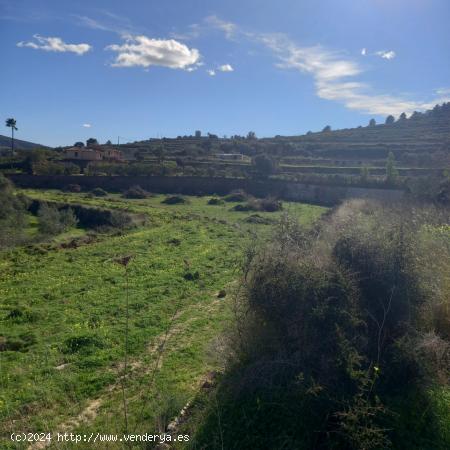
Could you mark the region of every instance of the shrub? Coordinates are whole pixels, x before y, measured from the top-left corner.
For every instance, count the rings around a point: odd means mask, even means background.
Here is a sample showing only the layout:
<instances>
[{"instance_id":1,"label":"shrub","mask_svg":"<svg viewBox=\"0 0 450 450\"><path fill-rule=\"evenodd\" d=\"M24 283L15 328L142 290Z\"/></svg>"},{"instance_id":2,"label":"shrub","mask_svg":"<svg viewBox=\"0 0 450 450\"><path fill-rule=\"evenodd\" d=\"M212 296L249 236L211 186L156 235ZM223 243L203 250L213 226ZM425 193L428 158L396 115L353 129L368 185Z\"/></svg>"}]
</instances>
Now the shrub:
<instances>
[{"instance_id":1,"label":"shrub","mask_svg":"<svg viewBox=\"0 0 450 450\"><path fill-rule=\"evenodd\" d=\"M69 229L77 226L78 222L78 220L72 208L64 208L59 211L60 217L60 222L63 230L65 231Z\"/></svg>"},{"instance_id":2,"label":"shrub","mask_svg":"<svg viewBox=\"0 0 450 450\"><path fill-rule=\"evenodd\" d=\"M253 164L255 168L257 175L265 178L275 172L275 164L273 160L267 156L263 154L261 155L257 155L253 160Z\"/></svg>"},{"instance_id":3,"label":"shrub","mask_svg":"<svg viewBox=\"0 0 450 450\"><path fill-rule=\"evenodd\" d=\"M231 210L233 211L244 212L253 211L257 211L258 209L256 205L249 202L250 203L243 204L239 204L234 206Z\"/></svg>"},{"instance_id":4,"label":"shrub","mask_svg":"<svg viewBox=\"0 0 450 450\"><path fill-rule=\"evenodd\" d=\"M150 196L150 194L138 185L136 185L131 187L123 193L123 197L125 198L132 199L144 199Z\"/></svg>"},{"instance_id":5,"label":"shrub","mask_svg":"<svg viewBox=\"0 0 450 450\"><path fill-rule=\"evenodd\" d=\"M258 214L253 214L243 220L246 221L244 222L255 224L264 224L266 225L273 224L273 219L266 218L261 216Z\"/></svg>"},{"instance_id":6,"label":"shrub","mask_svg":"<svg viewBox=\"0 0 450 450\"><path fill-rule=\"evenodd\" d=\"M66 189L67 191L77 193L82 191L81 186L78 184L69 184Z\"/></svg>"},{"instance_id":7,"label":"shrub","mask_svg":"<svg viewBox=\"0 0 450 450\"><path fill-rule=\"evenodd\" d=\"M13 184L5 177L0 172L0 249L16 245L25 240L24 230L26 209L28 205L28 201L25 197L15 194L13 190Z\"/></svg>"},{"instance_id":8,"label":"shrub","mask_svg":"<svg viewBox=\"0 0 450 450\"><path fill-rule=\"evenodd\" d=\"M72 208L63 208L60 210L55 206L45 203L41 203L38 210L39 230L42 234L49 235L55 235L67 230L77 225L78 220Z\"/></svg>"},{"instance_id":9,"label":"shrub","mask_svg":"<svg viewBox=\"0 0 450 450\"><path fill-rule=\"evenodd\" d=\"M242 190L235 190L223 198L224 201L229 202L243 202L247 200L248 199L248 195Z\"/></svg>"},{"instance_id":10,"label":"shrub","mask_svg":"<svg viewBox=\"0 0 450 450\"><path fill-rule=\"evenodd\" d=\"M60 220L60 215L58 209L54 206L49 205L46 203L42 203L39 208L37 215L38 215L39 225L39 230L42 234L55 235L63 231L63 227Z\"/></svg>"},{"instance_id":11,"label":"shrub","mask_svg":"<svg viewBox=\"0 0 450 450\"><path fill-rule=\"evenodd\" d=\"M86 353L90 353L95 348L103 348L103 343L101 339L95 336L87 335L78 335L65 339L64 344L63 353L76 353L82 351Z\"/></svg>"},{"instance_id":12,"label":"shrub","mask_svg":"<svg viewBox=\"0 0 450 450\"><path fill-rule=\"evenodd\" d=\"M132 226L133 222L132 220L132 216L122 211L108 211L109 215L107 221L105 225L110 226L114 228L119 228L121 229L126 228Z\"/></svg>"},{"instance_id":13,"label":"shrub","mask_svg":"<svg viewBox=\"0 0 450 450\"><path fill-rule=\"evenodd\" d=\"M187 271L183 276L184 279L188 281L194 281L199 279L200 277L200 275L198 271L193 272Z\"/></svg>"},{"instance_id":14,"label":"shrub","mask_svg":"<svg viewBox=\"0 0 450 450\"><path fill-rule=\"evenodd\" d=\"M26 307L17 307L10 310L5 317L5 320L9 320L16 323L29 323L34 322L38 319L38 314L34 311Z\"/></svg>"},{"instance_id":15,"label":"shrub","mask_svg":"<svg viewBox=\"0 0 450 450\"><path fill-rule=\"evenodd\" d=\"M243 204L239 204L232 208L232 210L237 211L244 211L242 212L251 211L257 211L274 212L278 211L282 209L282 203L274 198L258 199L253 198L249 198L247 203Z\"/></svg>"},{"instance_id":16,"label":"shrub","mask_svg":"<svg viewBox=\"0 0 450 450\"><path fill-rule=\"evenodd\" d=\"M266 198L258 201L259 205L259 209L262 211L271 212L279 211L282 210L282 203L276 199L272 197L268 197Z\"/></svg>"},{"instance_id":17,"label":"shrub","mask_svg":"<svg viewBox=\"0 0 450 450\"><path fill-rule=\"evenodd\" d=\"M36 336L31 332L26 332L21 334L17 337L8 337L0 336L0 352L7 351L13 351L26 352L30 346L36 343Z\"/></svg>"},{"instance_id":18,"label":"shrub","mask_svg":"<svg viewBox=\"0 0 450 450\"><path fill-rule=\"evenodd\" d=\"M209 199L207 203L209 205L220 205L224 204L224 200L216 197L212 197L214 198Z\"/></svg>"},{"instance_id":19,"label":"shrub","mask_svg":"<svg viewBox=\"0 0 450 450\"><path fill-rule=\"evenodd\" d=\"M188 200L183 197L179 196L169 196L165 198L161 203L171 205L181 204L185 204L188 203Z\"/></svg>"},{"instance_id":20,"label":"shrub","mask_svg":"<svg viewBox=\"0 0 450 450\"><path fill-rule=\"evenodd\" d=\"M98 187L91 190L91 194L97 197L101 197L109 195L108 194L108 192L101 188Z\"/></svg>"},{"instance_id":21,"label":"shrub","mask_svg":"<svg viewBox=\"0 0 450 450\"><path fill-rule=\"evenodd\" d=\"M429 386L448 383L450 365L448 328L442 322L450 322L449 313L437 305L448 304L448 277L450 246L438 237L448 220L448 213L433 209L419 209L413 205L388 206L366 201L351 201L340 206L314 230L308 231L284 215L270 242L259 247L253 244L247 250L242 268L243 276L234 307L236 322L229 334L225 355L227 369L214 395L214 401L206 406L204 418L193 441L198 448L213 441L212 448L232 448L238 438L241 448L358 449L407 448L449 448L449 437L432 406ZM412 429L411 421L415 416L417 422ZM221 442L213 440L221 434Z\"/></svg>"}]
</instances>

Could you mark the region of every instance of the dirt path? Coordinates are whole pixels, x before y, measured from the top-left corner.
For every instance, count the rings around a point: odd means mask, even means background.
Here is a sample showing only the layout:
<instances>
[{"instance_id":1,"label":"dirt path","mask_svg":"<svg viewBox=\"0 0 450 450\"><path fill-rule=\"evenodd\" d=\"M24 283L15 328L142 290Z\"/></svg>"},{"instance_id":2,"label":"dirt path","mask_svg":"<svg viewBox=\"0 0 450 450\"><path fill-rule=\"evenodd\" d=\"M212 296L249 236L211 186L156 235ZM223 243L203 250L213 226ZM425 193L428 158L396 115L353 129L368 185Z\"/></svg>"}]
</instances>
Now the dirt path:
<instances>
[{"instance_id":1,"label":"dirt path","mask_svg":"<svg viewBox=\"0 0 450 450\"><path fill-rule=\"evenodd\" d=\"M169 326L166 332L157 337L146 349L144 355L156 355L156 359L155 363L145 367L142 360L136 359L128 362L127 375L127 379L140 374L141 376L155 372L161 367L163 360L163 353L170 339L175 335L182 331L181 327L175 325ZM90 400L82 411L76 416L64 422L58 426L54 434L70 432L84 424L91 423L95 420L101 408L108 396L121 389L122 385L123 375L118 377L116 381L108 386L105 391L100 397ZM31 444L27 450L41 450L51 445L51 441L42 441ZM177 319L181 316L182 312L176 312L170 321L173 325ZM124 370L124 364L122 363L117 366L117 372L120 373ZM189 321L184 323L185 326Z\"/></svg>"},{"instance_id":2,"label":"dirt path","mask_svg":"<svg viewBox=\"0 0 450 450\"><path fill-rule=\"evenodd\" d=\"M164 352L173 337L183 332L196 317L195 316L183 322L182 325L177 323L178 320L187 310L180 311L176 310L172 316L166 331L154 339L143 352L142 356L155 355L156 357L153 363L148 365L144 363L143 358L137 358L128 362L126 379L130 379L140 376L151 375L155 375L162 365L163 361ZM99 413L101 408L108 398L121 390L122 386L123 374L117 376L116 381L108 386L100 396L94 399L89 400L87 404L79 414L65 421L59 425L53 433L69 433L83 425L90 424L95 420ZM42 441L31 444L27 450L41 450L51 445L50 441ZM219 301L216 297L209 305L205 305L207 313L212 314ZM115 367L115 371L119 374L124 372L124 363L122 362ZM177 417L172 425L175 429L175 423L179 424L180 417ZM186 410L180 415L183 416L189 408L183 408ZM129 397L128 401L133 400ZM150 383L154 380L150 379Z\"/></svg>"}]
</instances>

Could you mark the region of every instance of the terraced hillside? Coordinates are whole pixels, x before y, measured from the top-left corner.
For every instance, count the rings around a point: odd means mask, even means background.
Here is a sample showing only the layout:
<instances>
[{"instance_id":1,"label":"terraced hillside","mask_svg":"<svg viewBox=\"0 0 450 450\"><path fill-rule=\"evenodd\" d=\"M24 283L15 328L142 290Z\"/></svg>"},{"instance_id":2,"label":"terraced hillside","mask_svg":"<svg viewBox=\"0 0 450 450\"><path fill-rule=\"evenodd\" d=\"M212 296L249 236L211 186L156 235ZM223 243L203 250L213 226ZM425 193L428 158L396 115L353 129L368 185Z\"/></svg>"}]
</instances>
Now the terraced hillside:
<instances>
[{"instance_id":1,"label":"terraced hillside","mask_svg":"<svg viewBox=\"0 0 450 450\"><path fill-rule=\"evenodd\" d=\"M450 166L450 103L441 105L437 105L433 110L422 113L414 113L410 118L402 117L392 123L393 117L384 124L332 131L312 132L298 136L280 136L258 139L251 137L246 138L237 136L231 138L203 137L190 136L173 139L154 139L121 146L122 150L130 155L138 154L144 159L155 157L156 153L164 153L167 158L187 158L193 161L204 161L219 153L239 153L252 156L263 152L283 164L321 165L347 167L368 164L374 167L383 166L390 150L402 166L424 168Z\"/></svg>"}]
</instances>

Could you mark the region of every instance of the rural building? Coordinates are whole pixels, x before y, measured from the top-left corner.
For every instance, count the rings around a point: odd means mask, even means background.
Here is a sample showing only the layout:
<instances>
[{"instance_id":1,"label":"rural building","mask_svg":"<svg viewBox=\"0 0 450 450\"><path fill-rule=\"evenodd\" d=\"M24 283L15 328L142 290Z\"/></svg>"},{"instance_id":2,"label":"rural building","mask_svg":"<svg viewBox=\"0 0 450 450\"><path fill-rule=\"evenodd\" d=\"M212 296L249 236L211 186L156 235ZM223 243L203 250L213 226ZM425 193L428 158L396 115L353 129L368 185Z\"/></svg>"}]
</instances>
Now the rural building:
<instances>
[{"instance_id":1,"label":"rural building","mask_svg":"<svg viewBox=\"0 0 450 450\"><path fill-rule=\"evenodd\" d=\"M102 155L100 151L95 149L80 147L73 147L68 149L64 150L64 160L68 160L73 161L71 160L82 161L95 161L102 160Z\"/></svg>"},{"instance_id":2,"label":"rural building","mask_svg":"<svg viewBox=\"0 0 450 450\"><path fill-rule=\"evenodd\" d=\"M76 164L83 170L90 164L94 164L97 162L107 161L108 162L124 162L122 152L114 148L102 146L80 147L75 146L64 150L63 161L70 162Z\"/></svg>"},{"instance_id":3,"label":"rural building","mask_svg":"<svg viewBox=\"0 0 450 450\"><path fill-rule=\"evenodd\" d=\"M85 161L89 162L94 161L122 161L123 159L122 152L114 148L110 147L103 147L97 146L95 147L72 147L68 149L64 150L64 160L69 160L74 162L81 161Z\"/></svg>"}]
</instances>

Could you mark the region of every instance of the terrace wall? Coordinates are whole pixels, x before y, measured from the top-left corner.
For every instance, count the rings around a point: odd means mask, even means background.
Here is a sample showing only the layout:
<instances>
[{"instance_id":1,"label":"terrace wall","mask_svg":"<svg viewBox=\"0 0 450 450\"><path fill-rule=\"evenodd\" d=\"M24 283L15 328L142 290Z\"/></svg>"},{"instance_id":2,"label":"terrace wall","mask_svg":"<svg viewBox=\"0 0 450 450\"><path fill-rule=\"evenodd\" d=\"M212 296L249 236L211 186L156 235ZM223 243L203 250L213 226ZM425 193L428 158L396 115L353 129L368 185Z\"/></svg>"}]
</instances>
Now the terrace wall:
<instances>
[{"instance_id":1,"label":"terrace wall","mask_svg":"<svg viewBox=\"0 0 450 450\"><path fill-rule=\"evenodd\" d=\"M242 189L251 194L258 197L275 196L285 200L308 202L316 204L334 205L345 199L352 198L362 198L396 200L403 198L404 191L396 189L385 189L306 184L276 180L258 180L227 178L186 177L158 177L96 176L44 175L9 174L8 176L18 187L29 188L64 189L70 184L79 184L84 191L99 187L111 192L120 192L134 185L138 185L149 192L173 194L198 195L226 194L235 189Z\"/></svg>"}]
</instances>

